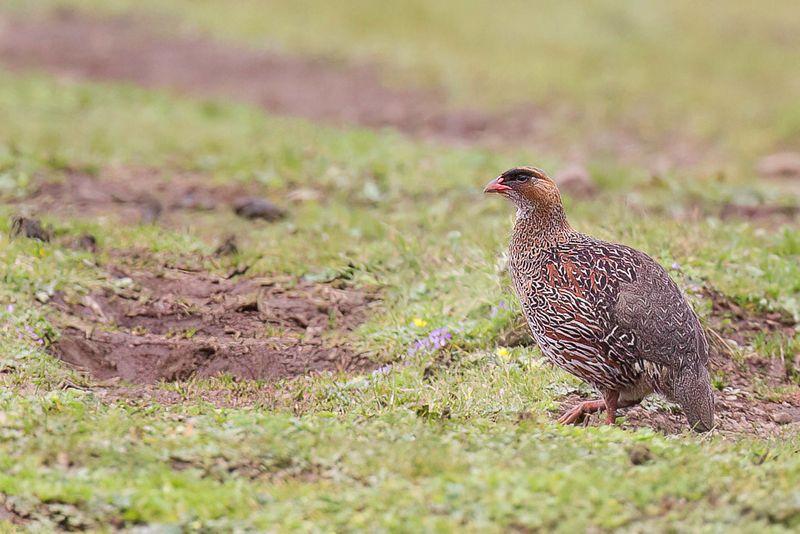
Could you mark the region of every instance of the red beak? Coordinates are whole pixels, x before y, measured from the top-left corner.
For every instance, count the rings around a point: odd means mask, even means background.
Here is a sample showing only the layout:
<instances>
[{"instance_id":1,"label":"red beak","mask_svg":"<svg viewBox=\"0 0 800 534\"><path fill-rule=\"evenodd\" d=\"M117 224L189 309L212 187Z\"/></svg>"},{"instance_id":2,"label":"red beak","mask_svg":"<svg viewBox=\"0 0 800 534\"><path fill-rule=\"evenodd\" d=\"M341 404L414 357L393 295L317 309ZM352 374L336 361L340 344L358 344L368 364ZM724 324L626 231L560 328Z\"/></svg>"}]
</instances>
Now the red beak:
<instances>
[{"instance_id":1,"label":"red beak","mask_svg":"<svg viewBox=\"0 0 800 534\"><path fill-rule=\"evenodd\" d=\"M503 183L502 176L499 176L487 184L484 190L484 193L501 193L505 191L511 190L511 188Z\"/></svg>"}]
</instances>

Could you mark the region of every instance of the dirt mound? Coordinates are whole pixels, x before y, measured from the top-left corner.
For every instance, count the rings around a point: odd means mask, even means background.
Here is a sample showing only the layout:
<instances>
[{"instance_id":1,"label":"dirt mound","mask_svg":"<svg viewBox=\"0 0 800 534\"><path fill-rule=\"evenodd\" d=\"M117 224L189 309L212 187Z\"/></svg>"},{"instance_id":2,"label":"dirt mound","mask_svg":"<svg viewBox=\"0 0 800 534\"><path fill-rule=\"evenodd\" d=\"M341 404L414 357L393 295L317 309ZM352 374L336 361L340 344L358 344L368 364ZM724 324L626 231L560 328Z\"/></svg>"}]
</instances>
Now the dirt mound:
<instances>
[{"instance_id":1,"label":"dirt mound","mask_svg":"<svg viewBox=\"0 0 800 534\"><path fill-rule=\"evenodd\" d=\"M712 314L709 321L712 349L709 370L718 387L715 391L717 429L724 433L743 433L765 436L774 434L786 425L800 426L800 395L797 391L797 379L800 375L800 361L792 361L792 355L782 358L771 358L756 354L736 354L736 347L746 347L761 333L781 334L790 338L795 335L795 322L780 311L763 313L740 306L724 295L707 287L702 293L712 301ZM632 428L649 427L671 435L685 431L688 427L685 417L678 409L653 396L641 405L620 412L625 418L624 426ZM586 398L576 394L570 394L562 404L560 413ZM600 424L603 415L587 418L587 424ZM773 389L768 395L763 389ZM787 390L795 393L780 393Z\"/></svg>"},{"instance_id":2,"label":"dirt mound","mask_svg":"<svg viewBox=\"0 0 800 534\"><path fill-rule=\"evenodd\" d=\"M321 371L352 371L370 368L373 364L347 347L341 337L364 320L370 298L362 292L283 278L255 278L236 282L201 273L190 273L175 269L168 269L160 274L115 272L113 284L117 289L85 296L75 302L68 302L62 294L54 299L53 306L61 312L57 321L63 325L63 334L52 349L56 356L100 379L117 377L136 383L184 380L192 376L207 377L226 373L242 379L274 379Z\"/></svg>"}]
</instances>

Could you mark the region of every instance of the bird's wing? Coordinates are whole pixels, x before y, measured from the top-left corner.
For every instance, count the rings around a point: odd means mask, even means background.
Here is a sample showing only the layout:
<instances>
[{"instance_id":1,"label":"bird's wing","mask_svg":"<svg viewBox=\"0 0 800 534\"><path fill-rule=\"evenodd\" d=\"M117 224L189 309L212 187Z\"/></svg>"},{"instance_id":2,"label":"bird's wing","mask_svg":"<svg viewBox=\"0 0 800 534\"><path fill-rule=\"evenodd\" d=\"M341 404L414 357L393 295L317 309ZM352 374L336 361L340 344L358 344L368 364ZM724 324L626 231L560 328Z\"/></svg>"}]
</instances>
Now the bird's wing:
<instances>
[{"instance_id":1,"label":"bird's wing","mask_svg":"<svg viewBox=\"0 0 800 534\"><path fill-rule=\"evenodd\" d=\"M640 265L635 280L620 284L616 301L611 311L612 318L611 326L615 333L610 335L610 342L614 342L614 338L623 339L628 346L633 345L639 357L657 364L673 368L682 368L688 363L705 365L708 357L708 344L696 315L678 287L663 268L646 254L630 249L635 254Z\"/></svg>"}]
</instances>

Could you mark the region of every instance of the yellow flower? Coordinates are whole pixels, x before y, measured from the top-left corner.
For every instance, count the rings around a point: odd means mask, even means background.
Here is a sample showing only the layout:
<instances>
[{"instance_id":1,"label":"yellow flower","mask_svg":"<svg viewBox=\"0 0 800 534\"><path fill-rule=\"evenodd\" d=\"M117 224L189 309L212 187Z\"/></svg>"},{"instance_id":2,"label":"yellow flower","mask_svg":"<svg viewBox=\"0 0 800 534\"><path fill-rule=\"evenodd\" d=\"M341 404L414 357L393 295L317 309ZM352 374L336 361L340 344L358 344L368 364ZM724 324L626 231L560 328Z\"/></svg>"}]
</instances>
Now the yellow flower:
<instances>
[{"instance_id":1,"label":"yellow flower","mask_svg":"<svg viewBox=\"0 0 800 534\"><path fill-rule=\"evenodd\" d=\"M419 328L425 327L427 325L427 321L419 317L414 317L412 321L413 321L414 326L415 326Z\"/></svg>"},{"instance_id":2,"label":"yellow flower","mask_svg":"<svg viewBox=\"0 0 800 534\"><path fill-rule=\"evenodd\" d=\"M496 350L496 352L497 356L501 357L506 358L510 355L510 351L506 348L505 347L501 347Z\"/></svg>"}]
</instances>

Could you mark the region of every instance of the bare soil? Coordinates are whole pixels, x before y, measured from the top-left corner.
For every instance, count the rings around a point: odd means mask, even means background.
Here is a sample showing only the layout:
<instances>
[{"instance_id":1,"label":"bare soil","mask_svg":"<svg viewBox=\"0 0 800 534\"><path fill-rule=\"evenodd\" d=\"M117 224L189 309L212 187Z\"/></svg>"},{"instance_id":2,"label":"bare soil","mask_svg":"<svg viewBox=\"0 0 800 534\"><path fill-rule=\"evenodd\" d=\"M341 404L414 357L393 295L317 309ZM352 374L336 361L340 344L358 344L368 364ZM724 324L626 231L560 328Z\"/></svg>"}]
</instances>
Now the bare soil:
<instances>
[{"instance_id":1,"label":"bare soil","mask_svg":"<svg viewBox=\"0 0 800 534\"><path fill-rule=\"evenodd\" d=\"M59 313L56 322L62 326L63 334L53 347L53 353L62 360L87 372L100 381L118 377L130 383L151 383L227 374L237 378L271 380L322 371L358 371L374 367L369 359L352 351L346 343L346 334L365 319L371 297L360 291L278 277L232 281L205 273L166 268L157 273L114 268L110 282L115 289L71 299L59 294L51 304Z\"/></svg>"},{"instance_id":2,"label":"bare soil","mask_svg":"<svg viewBox=\"0 0 800 534\"><path fill-rule=\"evenodd\" d=\"M198 213L224 210L234 213L241 204L255 200L266 202L262 197L269 195L266 188L253 183L213 185L207 176L188 172L174 171L144 167L115 166L103 168L96 176L77 170L67 170L59 181L41 181L28 197L16 202L18 210L32 213L84 218L105 217L128 224L132 222L155 223L173 227L186 225Z\"/></svg>"},{"instance_id":3,"label":"bare soil","mask_svg":"<svg viewBox=\"0 0 800 534\"><path fill-rule=\"evenodd\" d=\"M784 203L780 204L766 202L759 204L739 204L731 202L720 202L698 199L690 199L676 212L670 210L676 206L667 206L663 205L639 209L639 215L644 216L650 214L673 217L686 221L701 221L709 217L718 218L723 221L747 221L755 226L775 229L785 226L796 226L800 220L800 195L786 189L784 196Z\"/></svg>"},{"instance_id":4,"label":"bare soil","mask_svg":"<svg viewBox=\"0 0 800 534\"><path fill-rule=\"evenodd\" d=\"M722 220L731 220L742 219L752 221L756 223L767 223L772 226L777 226L785 224L794 224L800 217L800 205L781 205L771 204L749 205L741 205L730 203L725 203L721 209L719 215Z\"/></svg>"},{"instance_id":5,"label":"bare soil","mask_svg":"<svg viewBox=\"0 0 800 534\"><path fill-rule=\"evenodd\" d=\"M390 86L383 82L384 68L374 64L348 62L253 49L212 40L206 36L186 33L176 36L173 23L136 16L99 19L64 9L45 17L0 16L0 64L19 70L37 69L68 78L128 82L149 88L164 88L201 97L225 98L254 104L274 114L296 116L337 125L352 124L375 128L394 128L412 136L455 144L472 144L536 148L570 159L582 159L589 153L610 154L621 160L645 162L649 165L687 166L707 158L711 149L695 139L672 137L660 140L656 149L645 146L638 133L619 125L603 125L603 136L588 131L585 137L570 144L553 136L553 103L525 103L495 113L472 107L454 106L442 92L430 89ZM581 112L562 103L557 106L565 120ZM659 163L651 161L655 152Z\"/></svg>"},{"instance_id":6,"label":"bare soil","mask_svg":"<svg viewBox=\"0 0 800 534\"><path fill-rule=\"evenodd\" d=\"M135 17L100 19L62 10L50 17L0 17L0 63L15 69L37 68L66 77L130 82L149 88L166 88L202 96L225 97L256 104L271 112L342 124L358 124L374 128L393 127L410 134L429 136L447 141L507 140L529 137L537 130L538 115L530 109L492 115L469 109L451 109L441 94L388 87L381 80L380 70L375 65L361 64L357 65L323 59L268 52L216 42L204 36L169 36L156 28L165 24Z\"/></svg>"},{"instance_id":7,"label":"bare soil","mask_svg":"<svg viewBox=\"0 0 800 534\"><path fill-rule=\"evenodd\" d=\"M796 324L789 312L775 311L761 311L742 306L723 294L709 287L704 287L701 294L712 303L712 310L709 326L716 332L740 346L745 346L761 333L772 334L782 334L790 338L796 334Z\"/></svg>"},{"instance_id":8,"label":"bare soil","mask_svg":"<svg viewBox=\"0 0 800 534\"><path fill-rule=\"evenodd\" d=\"M777 433L787 426L797 428L800 423L800 393L787 394L766 398L756 391L755 385L761 381L790 388L797 388L796 384L787 379L785 374L778 371L782 364L779 360L774 362L756 357L739 362L726 355L718 353L711 358L711 373L722 373L725 385L722 390L715 390L716 430L722 433L743 433L765 436ZM625 414L624 426L634 428L649 427L668 434L676 434L687 430L688 426L685 417L679 409L673 410L656 402L647 402L628 410Z\"/></svg>"},{"instance_id":9,"label":"bare soil","mask_svg":"<svg viewBox=\"0 0 800 534\"><path fill-rule=\"evenodd\" d=\"M762 398L753 391L753 379L772 374L764 371L763 364L750 360L740 364L722 356L712 358L711 368L713 372L723 372L729 384L721 391L715 389L716 426L715 431L725 434L750 434L760 436L773 435L788 427L797 428L800 423L800 393L783 395L779 400ZM618 415L624 416L623 428L650 428L666 434L679 434L689 429L685 416L677 407L661 402L656 398L648 398L641 405L618 411ZM574 393L565 397L560 410L554 417L558 417L576 404L588 398ZM584 424L597 426L603 424L604 417L603 413L585 418Z\"/></svg>"},{"instance_id":10,"label":"bare soil","mask_svg":"<svg viewBox=\"0 0 800 534\"><path fill-rule=\"evenodd\" d=\"M25 517L18 514L14 511L13 507L5 502L6 498L3 494L0 494L0 521L4 521L14 525L20 526L24 525L28 522Z\"/></svg>"},{"instance_id":11,"label":"bare soil","mask_svg":"<svg viewBox=\"0 0 800 534\"><path fill-rule=\"evenodd\" d=\"M715 390L716 420L716 432L767 436L775 434L788 426L796 428L800 425L800 391L795 376L800 376L800 368L793 368L800 363L791 360L795 355L787 355L783 358L770 358L755 354L736 354L731 351L731 340L740 347L747 347L760 332L782 334L791 338L796 333L794 321L788 315L777 312L760 312L742 307L718 292L707 288L703 294L713 302L709 337L712 347L709 373L721 381L721 389ZM624 417L623 426L627 428L652 428L667 434L677 434L688 430L688 424L680 409L656 399L647 399L641 405L619 411ZM562 401L561 413L586 398L573 392ZM584 424L602 425L603 414L587 417Z\"/></svg>"}]
</instances>

